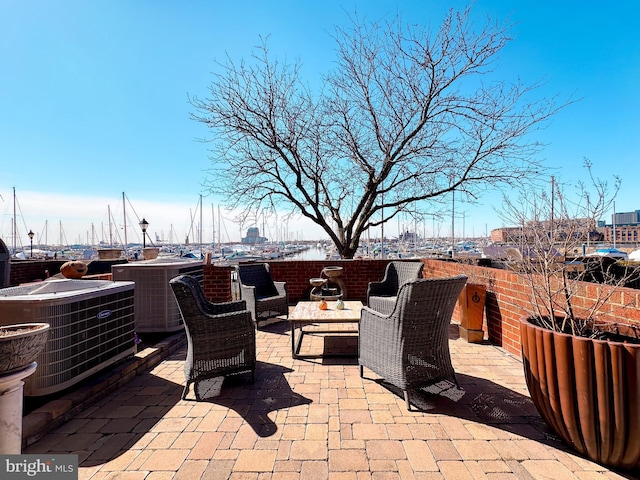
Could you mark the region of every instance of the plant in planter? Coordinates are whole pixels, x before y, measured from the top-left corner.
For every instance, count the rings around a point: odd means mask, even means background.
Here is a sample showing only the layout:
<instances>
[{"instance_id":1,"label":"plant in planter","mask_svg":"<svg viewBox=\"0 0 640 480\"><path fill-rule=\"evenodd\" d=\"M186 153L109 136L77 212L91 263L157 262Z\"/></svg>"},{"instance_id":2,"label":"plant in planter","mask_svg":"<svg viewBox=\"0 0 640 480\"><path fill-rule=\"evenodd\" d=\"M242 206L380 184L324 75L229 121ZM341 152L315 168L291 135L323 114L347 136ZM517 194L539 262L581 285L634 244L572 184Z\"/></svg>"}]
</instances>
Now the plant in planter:
<instances>
[{"instance_id":1,"label":"plant in planter","mask_svg":"<svg viewBox=\"0 0 640 480\"><path fill-rule=\"evenodd\" d=\"M578 255L591 240L597 221L608 211L621 182L616 178L611 196L607 183L592 177L590 161L584 161L593 188L591 193L581 184L575 197L568 198L556 181L552 179L551 193L522 195L517 204L505 199L501 216L515 225L511 241L520 248L522 260L512 265L527 287L531 308L529 314L522 318L520 330L524 371L531 398L546 423L569 445L581 454L595 461L612 467L628 469L640 468L640 346L638 325L613 323L607 317L626 307L620 300L620 288L635 271L629 271L623 276L613 275L608 268L602 268L598 283L585 282L590 273Z\"/></svg>"}]
</instances>

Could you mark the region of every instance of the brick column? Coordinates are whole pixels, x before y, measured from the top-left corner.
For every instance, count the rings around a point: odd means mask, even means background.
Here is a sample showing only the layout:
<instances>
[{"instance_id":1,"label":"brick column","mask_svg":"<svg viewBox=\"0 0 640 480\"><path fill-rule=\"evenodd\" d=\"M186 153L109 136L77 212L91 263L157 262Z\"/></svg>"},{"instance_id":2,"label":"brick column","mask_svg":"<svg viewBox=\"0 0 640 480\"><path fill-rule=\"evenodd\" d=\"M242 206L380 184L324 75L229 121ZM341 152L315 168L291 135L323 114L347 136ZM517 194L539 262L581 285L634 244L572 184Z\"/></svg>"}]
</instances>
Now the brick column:
<instances>
[{"instance_id":1,"label":"brick column","mask_svg":"<svg viewBox=\"0 0 640 480\"><path fill-rule=\"evenodd\" d=\"M203 265L203 286L205 297L212 302L226 302L232 300L231 283L231 274L232 268L229 266Z\"/></svg>"}]
</instances>

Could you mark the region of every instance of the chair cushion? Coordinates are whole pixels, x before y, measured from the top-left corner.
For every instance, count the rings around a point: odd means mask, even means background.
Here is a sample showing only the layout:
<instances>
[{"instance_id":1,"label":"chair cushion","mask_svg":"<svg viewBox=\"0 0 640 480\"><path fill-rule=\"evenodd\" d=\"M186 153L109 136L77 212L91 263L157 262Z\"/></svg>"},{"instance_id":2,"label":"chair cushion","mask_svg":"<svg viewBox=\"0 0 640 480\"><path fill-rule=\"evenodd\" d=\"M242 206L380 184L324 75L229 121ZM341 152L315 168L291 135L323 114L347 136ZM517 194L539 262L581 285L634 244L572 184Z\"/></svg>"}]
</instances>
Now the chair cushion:
<instances>
[{"instance_id":1,"label":"chair cushion","mask_svg":"<svg viewBox=\"0 0 640 480\"><path fill-rule=\"evenodd\" d=\"M268 280L258 286L256 284L256 297L259 299L271 297L278 296L278 292L272 280L268 278Z\"/></svg>"},{"instance_id":2,"label":"chair cushion","mask_svg":"<svg viewBox=\"0 0 640 480\"><path fill-rule=\"evenodd\" d=\"M240 280L242 284L255 287L256 291L256 297L258 299L276 296L278 295L278 291L268 270L262 265L249 265L245 266L240 266L239 271Z\"/></svg>"}]
</instances>

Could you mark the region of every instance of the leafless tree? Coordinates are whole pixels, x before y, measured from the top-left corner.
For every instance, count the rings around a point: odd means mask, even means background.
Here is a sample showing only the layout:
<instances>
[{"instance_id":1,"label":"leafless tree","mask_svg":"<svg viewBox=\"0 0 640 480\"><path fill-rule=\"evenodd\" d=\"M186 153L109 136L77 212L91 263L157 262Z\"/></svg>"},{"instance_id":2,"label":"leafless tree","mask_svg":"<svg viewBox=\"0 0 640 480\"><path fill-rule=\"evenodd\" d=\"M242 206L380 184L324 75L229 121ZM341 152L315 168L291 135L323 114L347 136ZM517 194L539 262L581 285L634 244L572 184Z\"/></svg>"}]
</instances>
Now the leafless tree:
<instances>
[{"instance_id":1,"label":"leafless tree","mask_svg":"<svg viewBox=\"0 0 640 480\"><path fill-rule=\"evenodd\" d=\"M433 206L455 190L457 198L473 201L486 188L518 184L539 175L543 166L534 156L542 146L530 136L560 108L555 99L529 99L538 85L509 84L490 78L498 55L509 41L508 26L489 20L478 32L472 28L469 10L461 12L450 11L437 31L416 25L404 26L398 17L390 22L367 23L355 17L348 28L336 28L336 67L324 77L321 91L312 91L301 77L301 62L283 63L271 58L264 40L249 62L227 59L212 81L209 98L191 98L194 119L210 127L211 157L213 165L205 183L211 192L223 195L230 206L253 212L263 208L278 209L304 216L325 229L343 258L353 258L364 232L421 203Z\"/></svg>"}]
</instances>

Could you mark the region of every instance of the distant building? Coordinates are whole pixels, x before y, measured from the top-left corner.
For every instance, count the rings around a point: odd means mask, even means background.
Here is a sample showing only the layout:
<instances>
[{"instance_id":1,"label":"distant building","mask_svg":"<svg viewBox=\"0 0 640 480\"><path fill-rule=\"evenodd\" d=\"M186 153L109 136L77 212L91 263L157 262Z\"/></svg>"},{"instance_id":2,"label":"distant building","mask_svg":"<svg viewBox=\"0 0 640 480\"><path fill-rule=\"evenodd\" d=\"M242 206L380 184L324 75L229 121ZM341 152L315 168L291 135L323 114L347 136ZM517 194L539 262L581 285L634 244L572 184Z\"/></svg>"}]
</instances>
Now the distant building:
<instances>
[{"instance_id":1,"label":"distant building","mask_svg":"<svg viewBox=\"0 0 640 480\"><path fill-rule=\"evenodd\" d=\"M400 234L399 239L400 242L411 243L417 243L418 241L418 237L416 233L407 231L405 232Z\"/></svg>"},{"instance_id":2,"label":"distant building","mask_svg":"<svg viewBox=\"0 0 640 480\"><path fill-rule=\"evenodd\" d=\"M546 221L528 222L524 227L504 227L492 230L490 238L493 243L503 244L507 243L512 244L528 243L534 241L534 230L538 234L546 229L551 234L551 228L550 221ZM602 233L598 231L592 220L585 218L577 218L570 221L560 222L554 222L553 232L554 238L558 239L571 237L577 239L583 238L592 241L601 241L603 237Z\"/></svg>"},{"instance_id":3,"label":"distant building","mask_svg":"<svg viewBox=\"0 0 640 480\"><path fill-rule=\"evenodd\" d=\"M248 228L246 237L242 238L241 241L242 244L253 245L260 244L264 244L268 239L260 236L259 229L256 227Z\"/></svg>"},{"instance_id":4,"label":"distant building","mask_svg":"<svg viewBox=\"0 0 640 480\"><path fill-rule=\"evenodd\" d=\"M617 213L612 214L612 224L629 226L636 225L640 224L640 209L633 212L629 212Z\"/></svg>"},{"instance_id":5,"label":"distant building","mask_svg":"<svg viewBox=\"0 0 640 480\"><path fill-rule=\"evenodd\" d=\"M604 235L604 240L611 243L631 243L636 244L640 242L640 209L633 212L612 213L612 224L603 226L602 230Z\"/></svg>"},{"instance_id":6,"label":"distant building","mask_svg":"<svg viewBox=\"0 0 640 480\"><path fill-rule=\"evenodd\" d=\"M496 243L507 243L512 242L514 238L520 238L521 231L522 229L518 227L502 227L504 228L493 229L490 234L490 238L491 242Z\"/></svg>"},{"instance_id":7,"label":"distant building","mask_svg":"<svg viewBox=\"0 0 640 480\"><path fill-rule=\"evenodd\" d=\"M612 243L636 243L640 242L640 225L631 226L627 225L615 227L615 240L614 237L614 229L612 225L607 225L604 230L604 241Z\"/></svg>"}]
</instances>

